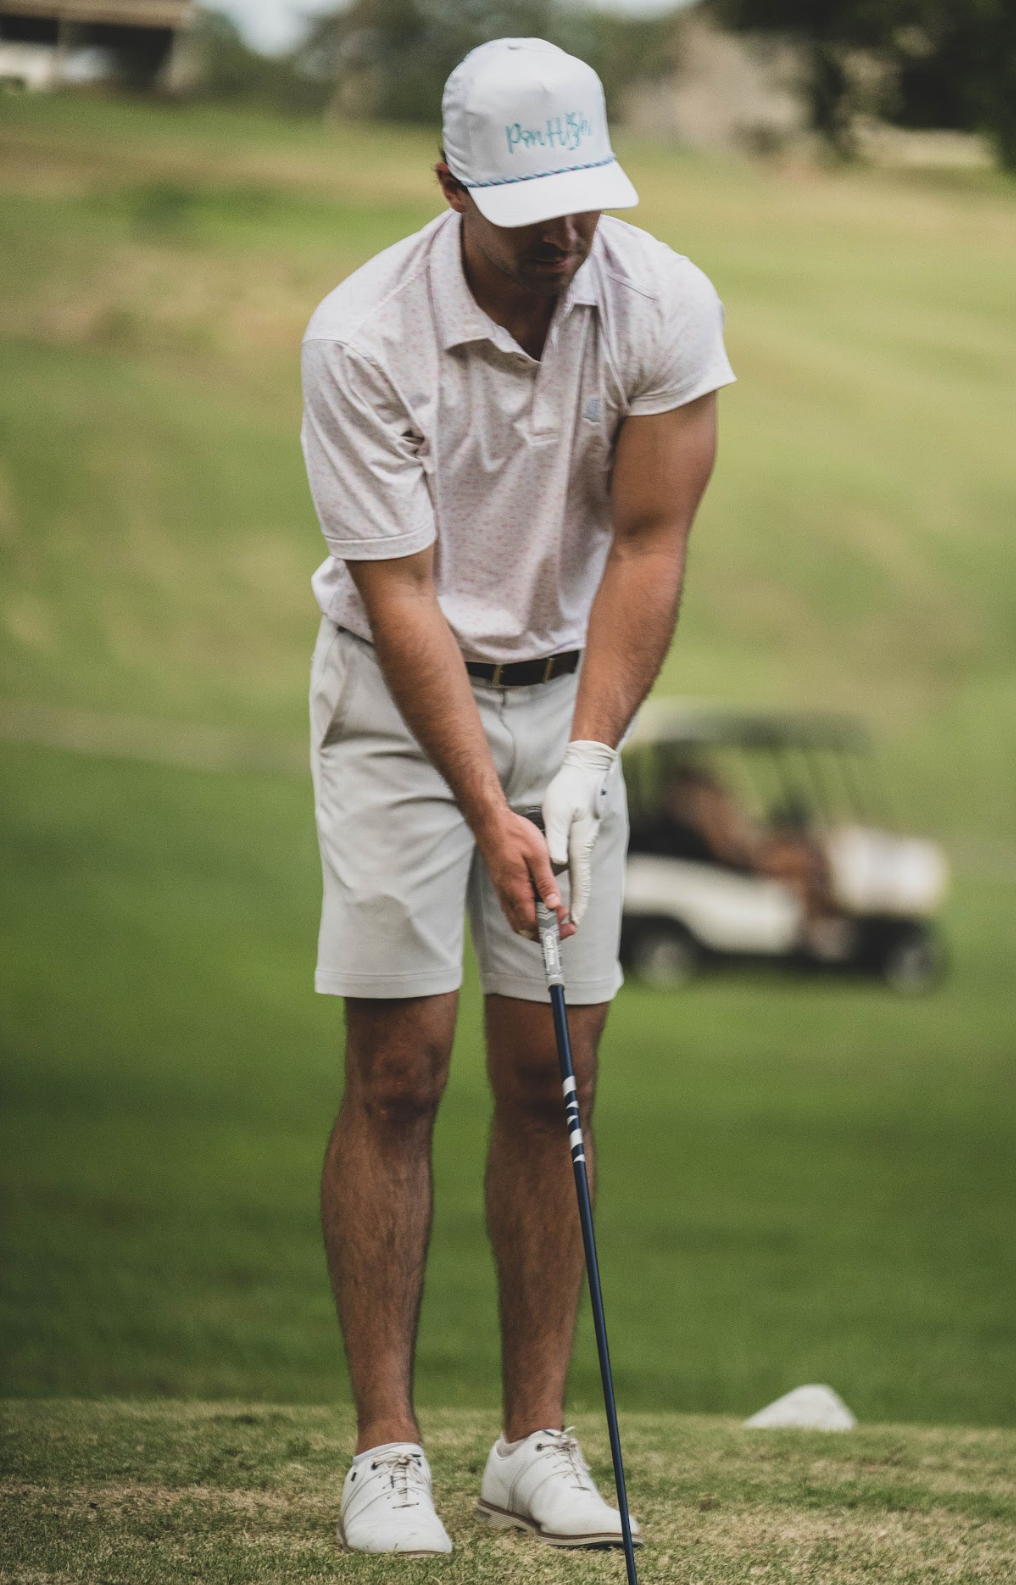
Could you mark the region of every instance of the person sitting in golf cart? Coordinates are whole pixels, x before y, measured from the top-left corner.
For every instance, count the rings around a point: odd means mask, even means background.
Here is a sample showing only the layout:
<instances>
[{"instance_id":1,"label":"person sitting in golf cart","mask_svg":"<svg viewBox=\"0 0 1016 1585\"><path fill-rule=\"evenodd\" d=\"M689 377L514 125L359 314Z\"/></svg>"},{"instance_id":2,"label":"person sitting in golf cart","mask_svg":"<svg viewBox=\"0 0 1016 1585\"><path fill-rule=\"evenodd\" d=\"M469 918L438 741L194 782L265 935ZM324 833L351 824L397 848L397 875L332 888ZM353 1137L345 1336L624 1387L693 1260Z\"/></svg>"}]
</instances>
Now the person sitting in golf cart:
<instances>
[{"instance_id":1,"label":"person sitting in golf cart","mask_svg":"<svg viewBox=\"0 0 1016 1585\"><path fill-rule=\"evenodd\" d=\"M776 825L761 830L744 814L729 789L714 772L701 765L687 761L669 775L661 793L658 815L651 826L639 832L639 849L663 856L710 864L783 882L797 894L807 920L820 917L831 909L828 869L824 854L805 828L788 810Z\"/></svg>"}]
</instances>

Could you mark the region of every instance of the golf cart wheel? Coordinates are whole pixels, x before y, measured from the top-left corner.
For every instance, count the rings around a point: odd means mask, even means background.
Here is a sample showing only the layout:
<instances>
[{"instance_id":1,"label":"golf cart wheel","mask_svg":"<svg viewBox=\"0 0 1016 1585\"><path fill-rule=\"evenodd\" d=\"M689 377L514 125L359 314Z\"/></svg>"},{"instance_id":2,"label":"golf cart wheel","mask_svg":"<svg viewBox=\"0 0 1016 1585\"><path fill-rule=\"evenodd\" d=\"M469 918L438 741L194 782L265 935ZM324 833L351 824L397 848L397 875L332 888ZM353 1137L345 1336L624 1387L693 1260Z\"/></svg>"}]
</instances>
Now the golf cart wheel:
<instances>
[{"instance_id":1,"label":"golf cart wheel","mask_svg":"<svg viewBox=\"0 0 1016 1585\"><path fill-rule=\"evenodd\" d=\"M936 987L944 977L947 965L945 950L940 938L927 927L916 925L895 930L884 942L879 958L879 971L886 984L898 994L911 996L924 994Z\"/></svg>"},{"instance_id":2,"label":"golf cart wheel","mask_svg":"<svg viewBox=\"0 0 1016 1585\"><path fill-rule=\"evenodd\" d=\"M686 984L695 977L700 965L700 952L697 944L689 932L676 923L655 922L641 927L634 936L630 950L630 965L634 974L642 983L657 989L675 989Z\"/></svg>"}]
</instances>

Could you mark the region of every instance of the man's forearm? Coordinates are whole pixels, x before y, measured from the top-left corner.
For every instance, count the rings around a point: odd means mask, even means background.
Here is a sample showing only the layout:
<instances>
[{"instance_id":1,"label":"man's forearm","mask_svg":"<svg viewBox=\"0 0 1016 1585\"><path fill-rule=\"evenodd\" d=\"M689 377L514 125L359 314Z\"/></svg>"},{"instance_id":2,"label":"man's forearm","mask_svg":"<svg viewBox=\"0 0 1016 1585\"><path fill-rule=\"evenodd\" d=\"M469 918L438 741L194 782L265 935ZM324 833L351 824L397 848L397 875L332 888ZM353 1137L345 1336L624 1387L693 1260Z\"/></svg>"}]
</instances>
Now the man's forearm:
<instances>
[{"instance_id":1,"label":"man's forearm","mask_svg":"<svg viewBox=\"0 0 1016 1585\"><path fill-rule=\"evenodd\" d=\"M653 415L631 417L624 423L618 440L613 479L614 540L592 610L572 732L572 741L590 740L616 747L658 674L674 633L691 526L712 470L716 448L716 398L713 392L675 409Z\"/></svg>"},{"instance_id":2,"label":"man's forearm","mask_svg":"<svg viewBox=\"0 0 1016 1585\"><path fill-rule=\"evenodd\" d=\"M375 647L390 690L403 717L433 764L443 774L474 833L488 820L507 805L488 746L460 651L435 598L403 601L381 615L373 613L372 626Z\"/></svg>"},{"instance_id":3,"label":"man's forearm","mask_svg":"<svg viewBox=\"0 0 1016 1585\"><path fill-rule=\"evenodd\" d=\"M433 580L433 548L406 557L376 562L347 563L368 614L375 646L388 687L404 719L432 763L444 777L475 837L506 916L515 931L533 936L536 924L533 888L558 915L562 936L571 934L543 836L529 820L510 809L496 771L461 653L437 601Z\"/></svg>"},{"instance_id":4,"label":"man's forearm","mask_svg":"<svg viewBox=\"0 0 1016 1585\"><path fill-rule=\"evenodd\" d=\"M610 554L590 615L587 640L571 735L572 740L593 740L616 748L634 714L650 690L670 646L676 622L685 560L685 537L661 547L615 547Z\"/></svg>"}]
</instances>

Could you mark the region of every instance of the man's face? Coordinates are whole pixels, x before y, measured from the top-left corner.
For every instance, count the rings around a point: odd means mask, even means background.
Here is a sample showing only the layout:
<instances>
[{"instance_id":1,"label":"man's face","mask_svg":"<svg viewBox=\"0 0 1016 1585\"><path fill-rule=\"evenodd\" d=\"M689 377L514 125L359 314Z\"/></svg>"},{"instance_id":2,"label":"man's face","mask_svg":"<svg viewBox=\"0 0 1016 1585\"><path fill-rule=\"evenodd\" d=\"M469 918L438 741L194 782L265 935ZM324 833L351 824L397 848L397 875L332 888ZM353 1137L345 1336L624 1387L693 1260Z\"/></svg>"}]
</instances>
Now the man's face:
<instances>
[{"instance_id":1,"label":"man's face","mask_svg":"<svg viewBox=\"0 0 1016 1585\"><path fill-rule=\"evenodd\" d=\"M494 225L481 214L471 196L449 176L445 178L446 167L438 166L438 174L448 202L462 215L468 246L474 247L497 272L525 290L541 297L556 297L563 294L590 251L599 217L598 210L559 217L524 227L506 228Z\"/></svg>"},{"instance_id":2,"label":"man's face","mask_svg":"<svg viewBox=\"0 0 1016 1585\"><path fill-rule=\"evenodd\" d=\"M538 296L555 297L564 293L579 268L589 255L600 212L588 212L560 217L526 227L502 228L485 219L470 198L464 218L470 240L496 270L525 290Z\"/></svg>"}]
</instances>

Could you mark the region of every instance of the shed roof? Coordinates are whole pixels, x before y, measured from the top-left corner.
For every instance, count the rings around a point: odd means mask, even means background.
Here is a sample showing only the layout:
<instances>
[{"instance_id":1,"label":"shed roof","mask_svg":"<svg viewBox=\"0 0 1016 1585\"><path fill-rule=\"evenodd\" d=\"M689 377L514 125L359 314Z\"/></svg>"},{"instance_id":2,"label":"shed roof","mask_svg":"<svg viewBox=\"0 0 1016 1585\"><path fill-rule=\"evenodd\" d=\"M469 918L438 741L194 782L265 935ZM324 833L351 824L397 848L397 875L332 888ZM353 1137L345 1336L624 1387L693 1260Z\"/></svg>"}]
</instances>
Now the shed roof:
<instances>
[{"instance_id":1,"label":"shed roof","mask_svg":"<svg viewBox=\"0 0 1016 1585\"><path fill-rule=\"evenodd\" d=\"M83 25L108 24L133 27L178 28L189 23L194 9L193 0L0 0L0 15L16 15Z\"/></svg>"}]
</instances>

